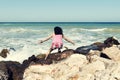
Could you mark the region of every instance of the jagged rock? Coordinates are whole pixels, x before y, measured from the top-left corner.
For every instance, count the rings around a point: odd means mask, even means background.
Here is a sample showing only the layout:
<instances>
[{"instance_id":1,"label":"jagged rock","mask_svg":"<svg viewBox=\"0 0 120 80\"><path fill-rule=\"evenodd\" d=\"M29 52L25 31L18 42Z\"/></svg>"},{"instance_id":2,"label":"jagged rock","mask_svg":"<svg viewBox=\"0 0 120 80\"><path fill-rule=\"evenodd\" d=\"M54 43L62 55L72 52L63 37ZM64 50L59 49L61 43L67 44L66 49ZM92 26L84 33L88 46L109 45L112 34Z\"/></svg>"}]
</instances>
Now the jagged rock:
<instances>
[{"instance_id":1,"label":"jagged rock","mask_svg":"<svg viewBox=\"0 0 120 80\"><path fill-rule=\"evenodd\" d=\"M97 55L104 58L109 59L111 59L111 57L108 57L110 56L106 54L106 51L104 54L103 50L106 48L112 47L114 45L118 46L119 45L120 45L119 41L113 37L111 37L107 38L104 42L105 43L97 42L92 44L88 46L85 46L79 47L75 49L75 53L77 53L81 54L86 55L86 57L90 63L91 61L91 56L93 55ZM92 55L90 51L93 51L95 52L92 52ZM96 52L97 49L97 54ZM99 51L99 52L98 53L98 51Z\"/></svg>"},{"instance_id":2,"label":"jagged rock","mask_svg":"<svg viewBox=\"0 0 120 80\"><path fill-rule=\"evenodd\" d=\"M49 80L67 80L65 76L71 76L73 75L70 73L74 72L78 72L79 70L79 66L82 66L85 62L87 65L87 61L85 57L85 56L77 54L73 55L72 54L69 58L62 61L58 63L49 65L34 65L28 66L30 67L26 69L24 74L24 78L22 79L26 80L30 80L30 79L35 80L37 79L44 80L49 78ZM74 77L70 77L72 78ZM72 67L73 66L75 67ZM31 72L32 71L34 72ZM67 74L69 75L66 75ZM33 78L34 76L34 79Z\"/></svg>"},{"instance_id":3,"label":"jagged rock","mask_svg":"<svg viewBox=\"0 0 120 80\"><path fill-rule=\"evenodd\" d=\"M92 50L99 50L99 47L95 45L88 45L90 46L86 46L78 47L75 51L75 53L79 53L85 55L89 53L91 49Z\"/></svg>"},{"instance_id":4,"label":"jagged rock","mask_svg":"<svg viewBox=\"0 0 120 80\"><path fill-rule=\"evenodd\" d=\"M111 59L107 54L103 53L101 53L100 56L101 57L108 59Z\"/></svg>"},{"instance_id":5,"label":"jagged rock","mask_svg":"<svg viewBox=\"0 0 120 80\"><path fill-rule=\"evenodd\" d=\"M9 50L7 49L2 49L1 53L0 51L0 56L4 58L8 57L7 56L8 53L9 55Z\"/></svg>"},{"instance_id":6,"label":"jagged rock","mask_svg":"<svg viewBox=\"0 0 120 80\"><path fill-rule=\"evenodd\" d=\"M116 45L112 45L114 46L107 48L102 51L104 53L109 56L112 60L117 61L119 61L120 63L120 50Z\"/></svg>"},{"instance_id":7,"label":"jagged rock","mask_svg":"<svg viewBox=\"0 0 120 80\"><path fill-rule=\"evenodd\" d=\"M33 65L33 63L36 64L42 64L40 65L48 64L52 64L54 60L55 61L59 61L64 59L68 57L73 54L74 54L74 50L70 49L66 50L62 51L64 52L58 53L53 53L49 54L46 60L45 59L45 54L37 55L39 56L34 56L34 55L28 58L28 60L24 60L22 65L25 67L28 67L31 63L31 61Z\"/></svg>"},{"instance_id":8,"label":"jagged rock","mask_svg":"<svg viewBox=\"0 0 120 80\"><path fill-rule=\"evenodd\" d=\"M48 55L48 58L46 59L51 59L57 61L62 60L68 57L73 54L74 54L74 50L72 49L69 49L65 50L63 52L59 53L55 53Z\"/></svg>"},{"instance_id":9,"label":"jagged rock","mask_svg":"<svg viewBox=\"0 0 120 80\"><path fill-rule=\"evenodd\" d=\"M2 75L0 79L3 80L7 79L8 80L22 80L23 76L23 73L22 69L21 64L17 62L7 61L1 61L0 64L0 73L2 73ZM4 78L6 79L3 79Z\"/></svg>"},{"instance_id":10,"label":"jagged rock","mask_svg":"<svg viewBox=\"0 0 120 80\"><path fill-rule=\"evenodd\" d=\"M41 58L45 58L46 55L44 54L40 54L35 57L40 59Z\"/></svg>"},{"instance_id":11,"label":"jagged rock","mask_svg":"<svg viewBox=\"0 0 120 80\"><path fill-rule=\"evenodd\" d=\"M0 71L0 80L8 80L8 74L1 70Z\"/></svg>"},{"instance_id":12,"label":"jagged rock","mask_svg":"<svg viewBox=\"0 0 120 80\"><path fill-rule=\"evenodd\" d=\"M73 79L78 80L119 80L120 78L119 73L120 75L120 63L115 62L111 60L105 59L95 55L93 56L92 57L92 61L93 59L92 63L88 63L88 62L85 56L80 54L74 54L72 55L68 58L58 63L49 65L32 65L27 68L24 73L23 79L26 80L31 80L29 79L36 80L38 79L43 80L47 80L45 79L54 80L75 80Z\"/></svg>"},{"instance_id":13,"label":"jagged rock","mask_svg":"<svg viewBox=\"0 0 120 80\"><path fill-rule=\"evenodd\" d=\"M112 60L111 59L107 54L106 54L100 51L96 50L90 50L90 51L86 56L86 57L89 62L93 62L92 61L91 57L95 55L96 55L103 58L108 59Z\"/></svg>"},{"instance_id":14,"label":"jagged rock","mask_svg":"<svg viewBox=\"0 0 120 80\"><path fill-rule=\"evenodd\" d=\"M77 53L84 54L84 55L88 54L90 50L97 50L101 51L106 48L108 47L112 47L114 45L120 45L119 41L117 40L113 37L111 37L107 38L104 42L105 43L97 42L96 42L90 45L86 46L79 47L75 49L76 54Z\"/></svg>"},{"instance_id":15,"label":"jagged rock","mask_svg":"<svg viewBox=\"0 0 120 80\"><path fill-rule=\"evenodd\" d=\"M104 44L108 47L112 47L114 45L120 45L119 41L114 37L108 37L104 42Z\"/></svg>"},{"instance_id":16,"label":"jagged rock","mask_svg":"<svg viewBox=\"0 0 120 80\"><path fill-rule=\"evenodd\" d=\"M6 58L8 53L9 54L10 54L10 50L17 51L13 48L8 48L10 49L2 49L0 53L0 56L4 58Z\"/></svg>"},{"instance_id":17,"label":"jagged rock","mask_svg":"<svg viewBox=\"0 0 120 80\"><path fill-rule=\"evenodd\" d=\"M28 59L23 61L22 66L24 69L28 67L32 61L33 62L40 60L36 58L35 55L32 55L32 56L28 58Z\"/></svg>"}]
</instances>

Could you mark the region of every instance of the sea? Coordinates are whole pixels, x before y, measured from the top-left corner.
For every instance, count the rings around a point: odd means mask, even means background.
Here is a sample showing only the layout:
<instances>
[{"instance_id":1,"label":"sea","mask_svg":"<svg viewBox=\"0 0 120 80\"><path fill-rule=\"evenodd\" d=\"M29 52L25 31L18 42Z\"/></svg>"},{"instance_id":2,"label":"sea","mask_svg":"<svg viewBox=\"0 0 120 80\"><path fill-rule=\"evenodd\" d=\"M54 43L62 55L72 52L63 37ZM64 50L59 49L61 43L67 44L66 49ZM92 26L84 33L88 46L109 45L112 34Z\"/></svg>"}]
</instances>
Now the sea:
<instances>
[{"instance_id":1,"label":"sea","mask_svg":"<svg viewBox=\"0 0 120 80\"><path fill-rule=\"evenodd\" d=\"M75 43L75 45L73 45L70 43L64 40L63 41L64 45L70 49L76 49L77 47L90 45L91 44L95 42L104 42L108 37L112 37L113 35L116 39L120 40L120 22L0 22L0 51L2 51L2 49L6 49L10 50L10 52L5 59L0 56L0 61L17 61L21 63L26 59L31 56L34 55L42 54L46 53L49 49L50 48L52 39L49 40L43 43L39 43L39 41L44 39L50 35L54 32L54 27L57 26L61 27L63 29L63 33L64 35ZM62 50L66 49L63 46L63 48ZM54 52L58 50L54 50L53 52Z\"/></svg>"}]
</instances>

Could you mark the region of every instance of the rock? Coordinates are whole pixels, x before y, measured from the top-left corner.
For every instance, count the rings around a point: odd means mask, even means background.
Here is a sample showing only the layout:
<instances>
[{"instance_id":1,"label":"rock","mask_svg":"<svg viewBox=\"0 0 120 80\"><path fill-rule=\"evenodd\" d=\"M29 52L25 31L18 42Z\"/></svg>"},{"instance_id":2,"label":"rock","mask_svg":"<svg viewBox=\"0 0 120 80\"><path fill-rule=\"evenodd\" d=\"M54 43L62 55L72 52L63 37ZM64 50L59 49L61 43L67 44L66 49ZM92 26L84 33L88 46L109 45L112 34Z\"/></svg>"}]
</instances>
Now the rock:
<instances>
[{"instance_id":1,"label":"rock","mask_svg":"<svg viewBox=\"0 0 120 80\"><path fill-rule=\"evenodd\" d=\"M15 50L14 48L9 48L11 49L2 49L1 53L0 51L0 56L4 58L8 57L7 56L7 54L10 54L10 50L16 51Z\"/></svg>"},{"instance_id":2,"label":"rock","mask_svg":"<svg viewBox=\"0 0 120 80\"><path fill-rule=\"evenodd\" d=\"M112 47L114 45L120 45L119 41L114 37L108 37L104 42L104 44L108 47Z\"/></svg>"},{"instance_id":3,"label":"rock","mask_svg":"<svg viewBox=\"0 0 120 80\"><path fill-rule=\"evenodd\" d=\"M74 54L74 50L70 49L66 49L68 50L64 50L63 52L59 53L53 53L49 54L46 60L45 59L45 54L41 54L36 56L32 55L32 56L27 59L29 60L24 60L22 66L24 66L26 69L31 63L32 61L32 64L42 64L40 65L48 64L52 64L54 60L55 61L59 61L65 59L71 55Z\"/></svg>"},{"instance_id":4,"label":"rock","mask_svg":"<svg viewBox=\"0 0 120 80\"><path fill-rule=\"evenodd\" d=\"M8 74L1 70L0 71L0 80L8 80Z\"/></svg>"},{"instance_id":5,"label":"rock","mask_svg":"<svg viewBox=\"0 0 120 80\"><path fill-rule=\"evenodd\" d=\"M7 49L2 49L1 53L0 51L0 56L4 58L8 57L7 56L8 53L9 55L9 50Z\"/></svg>"},{"instance_id":6,"label":"rock","mask_svg":"<svg viewBox=\"0 0 120 80\"><path fill-rule=\"evenodd\" d=\"M35 55L32 55L32 56L28 58L28 59L23 61L22 66L24 69L28 67L31 63L31 62L35 62L39 60L39 59L36 58Z\"/></svg>"},{"instance_id":7,"label":"rock","mask_svg":"<svg viewBox=\"0 0 120 80\"><path fill-rule=\"evenodd\" d=\"M116 45L118 48L119 49L118 45L120 45L119 41L113 37L111 37L107 38L104 42L105 43L97 42L96 42L90 45L86 46L84 46L76 48L74 52L77 53L81 54L86 55L86 57L90 63L91 61L91 56L93 55L97 55L104 58L108 59L112 59L113 58L109 56L106 52L104 54L104 51L105 49L113 46L114 45ZM89 52L92 51L94 52ZM97 50L97 54L96 52ZM112 49L111 48L111 50L112 50ZM99 52L98 53L98 51L99 51Z\"/></svg>"},{"instance_id":8,"label":"rock","mask_svg":"<svg viewBox=\"0 0 120 80\"><path fill-rule=\"evenodd\" d=\"M79 66L81 66L86 63L87 65L87 61L85 57L85 56L77 54L73 54L75 55L71 55L69 58L62 61L61 62L49 65L33 65L29 66L25 71L23 80L24 79L25 80L29 80L31 78L33 80L39 79L44 80L46 80L46 78L51 78L48 80L67 80L69 78L77 78L77 75L73 75L73 73L75 73L79 72Z\"/></svg>"},{"instance_id":9,"label":"rock","mask_svg":"<svg viewBox=\"0 0 120 80\"><path fill-rule=\"evenodd\" d=\"M0 75L1 79L0 77L1 80L6 80L4 79L9 80L22 80L23 76L23 71L20 63L16 62L8 61L1 61L0 64L0 71L1 75L0 73L1 77Z\"/></svg>"},{"instance_id":10,"label":"rock","mask_svg":"<svg viewBox=\"0 0 120 80\"><path fill-rule=\"evenodd\" d=\"M95 45L88 45L90 46L86 46L78 47L79 48L75 49L75 53L79 53L84 55L88 54L90 50L99 50L99 47Z\"/></svg>"},{"instance_id":11,"label":"rock","mask_svg":"<svg viewBox=\"0 0 120 80\"><path fill-rule=\"evenodd\" d=\"M31 80L29 79L36 80L38 79L43 80L47 80L45 79L54 80L119 80L120 78L119 73L120 75L120 63L115 62L111 60L105 59L95 55L93 56L92 57L93 60L92 63L88 63L88 62L85 56L80 54L72 54L71 56L64 60L59 62L60 63L57 63L49 65L31 65L27 68L26 69L24 73L23 79L26 80Z\"/></svg>"},{"instance_id":12,"label":"rock","mask_svg":"<svg viewBox=\"0 0 120 80\"><path fill-rule=\"evenodd\" d=\"M55 53L49 54L47 59L51 59L57 61L63 60L64 59L68 57L73 54L74 54L74 50L72 49L69 49L65 50L63 52L59 53Z\"/></svg>"},{"instance_id":13,"label":"rock","mask_svg":"<svg viewBox=\"0 0 120 80\"><path fill-rule=\"evenodd\" d=\"M40 54L35 57L40 59L41 58L45 58L46 55L44 54Z\"/></svg>"},{"instance_id":14,"label":"rock","mask_svg":"<svg viewBox=\"0 0 120 80\"><path fill-rule=\"evenodd\" d=\"M101 57L108 59L111 59L107 54L103 53L101 53L100 56Z\"/></svg>"},{"instance_id":15,"label":"rock","mask_svg":"<svg viewBox=\"0 0 120 80\"><path fill-rule=\"evenodd\" d=\"M109 56L112 60L117 61L119 62L120 60L120 50L116 45L112 45L114 46L107 48L102 51L104 53Z\"/></svg>"}]
</instances>

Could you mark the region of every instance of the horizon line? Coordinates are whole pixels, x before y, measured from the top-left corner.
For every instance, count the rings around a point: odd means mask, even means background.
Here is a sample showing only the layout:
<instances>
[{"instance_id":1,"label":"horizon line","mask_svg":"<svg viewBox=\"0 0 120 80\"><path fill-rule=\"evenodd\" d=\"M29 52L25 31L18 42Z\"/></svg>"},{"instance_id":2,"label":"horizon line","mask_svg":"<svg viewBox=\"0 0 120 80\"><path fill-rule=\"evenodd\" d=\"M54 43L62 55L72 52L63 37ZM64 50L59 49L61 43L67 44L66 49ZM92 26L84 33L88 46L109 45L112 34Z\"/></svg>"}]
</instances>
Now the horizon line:
<instances>
[{"instance_id":1,"label":"horizon line","mask_svg":"<svg viewBox=\"0 0 120 80\"><path fill-rule=\"evenodd\" d=\"M116 23L120 23L120 21L89 21L91 22L87 21L75 21L77 22L73 21L74 22L70 21L51 21L53 22L47 21L22 21L24 22L20 21L8 21L10 22L6 21L0 21L0 23L11 23L11 22L15 23L13 22L18 23L16 22L20 23L18 22L23 23L33 22L34 24L34 22L37 23L107 23L111 22Z\"/></svg>"}]
</instances>

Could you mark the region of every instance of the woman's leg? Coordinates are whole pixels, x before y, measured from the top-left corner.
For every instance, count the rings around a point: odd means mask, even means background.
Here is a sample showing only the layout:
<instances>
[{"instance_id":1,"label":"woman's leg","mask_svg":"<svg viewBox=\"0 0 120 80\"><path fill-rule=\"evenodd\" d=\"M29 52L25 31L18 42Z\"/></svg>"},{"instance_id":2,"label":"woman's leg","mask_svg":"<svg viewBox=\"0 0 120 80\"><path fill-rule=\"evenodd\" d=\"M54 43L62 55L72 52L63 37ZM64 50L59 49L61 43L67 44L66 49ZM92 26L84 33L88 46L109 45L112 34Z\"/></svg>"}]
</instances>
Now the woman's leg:
<instances>
[{"instance_id":1,"label":"woman's leg","mask_svg":"<svg viewBox=\"0 0 120 80\"><path fill-rule=\"evenodd\" d=\"M58 53L61 53L61 50L63 46L61 43L61 45L58 49Z\"/></svg>"},{"instance_id":2,"label":"woman's leg","mask_svg":"<svg viewBox=\"0 0 120 80\"><path fill-rule=\"evenodd\" d=\"M46 54L45 60L46 60L48 56L48 55L54 50L50 48L48 52Z\"/></svg>"},{"instance_id":3,"label":"woman's leg","mask_svg":"<svg viewBox=\"0 0 120 80\"><path fill-rule=\"evenodd\" d=\"M61 48L58 48L58 53L61 53Z\"/></svg>"}]
</instances>

